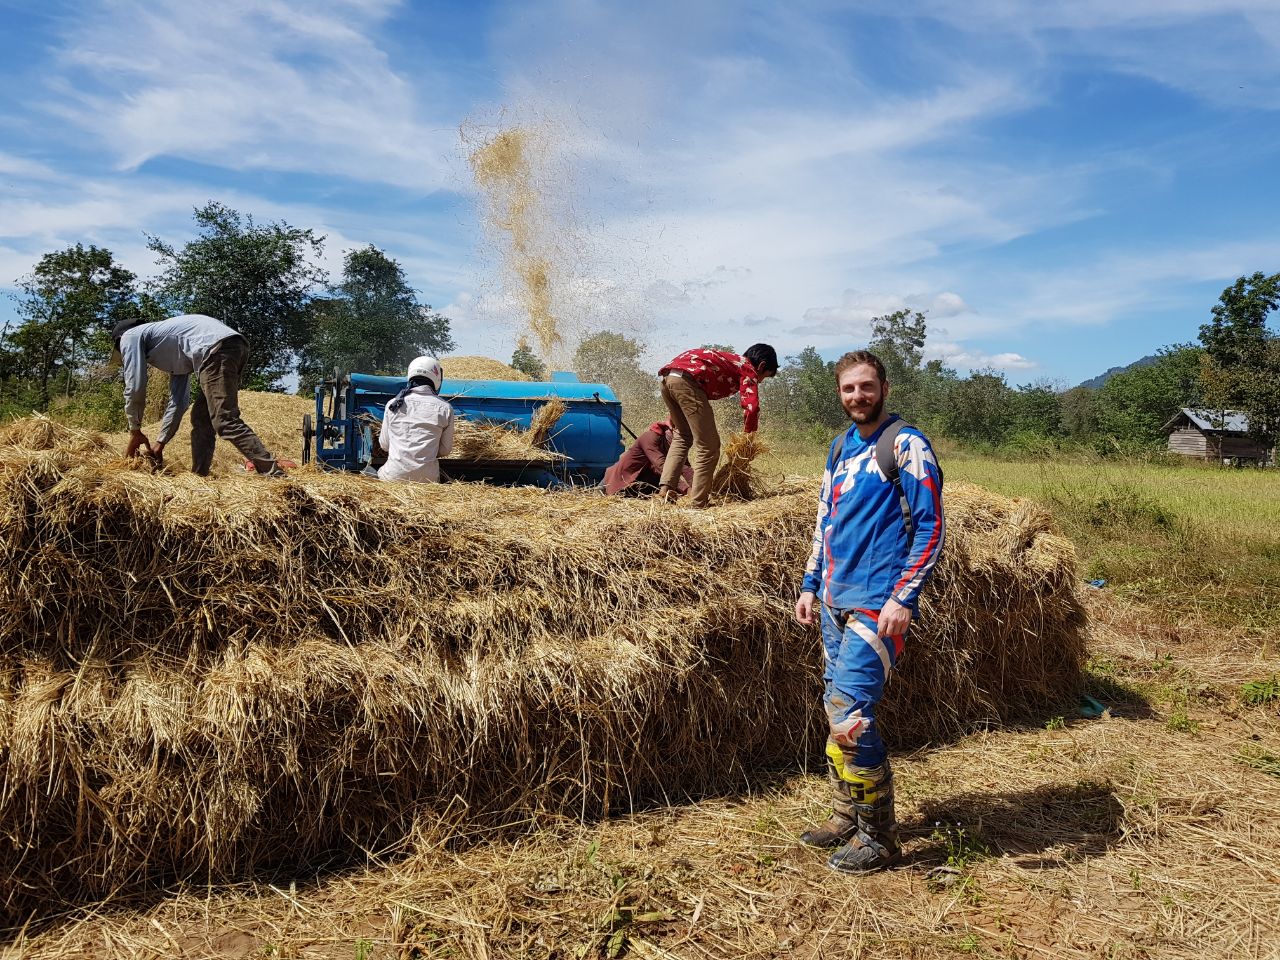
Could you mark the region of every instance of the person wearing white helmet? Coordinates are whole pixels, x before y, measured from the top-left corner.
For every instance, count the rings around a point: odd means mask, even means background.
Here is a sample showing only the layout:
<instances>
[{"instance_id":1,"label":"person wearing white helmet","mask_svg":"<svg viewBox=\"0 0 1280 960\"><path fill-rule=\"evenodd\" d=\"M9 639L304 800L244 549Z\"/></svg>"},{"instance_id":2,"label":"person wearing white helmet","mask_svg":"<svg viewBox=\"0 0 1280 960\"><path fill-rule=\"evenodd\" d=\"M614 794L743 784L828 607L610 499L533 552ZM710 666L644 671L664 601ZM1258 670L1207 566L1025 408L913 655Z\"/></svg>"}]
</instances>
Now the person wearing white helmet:
<instances>
[{"instance_id":1,"label":"person wearing white helmet","mask_svg":"<svg viewBox=\"0 0 1280 960\"><path fill-rule=\"evenodd\" d=\"M386 404L378 443L388 454L386 462L378 469L379 479L388 481L403 480L421 482L439 482L439 458L452 452L453 441L453 410L449 403L438 396L443 378L442 366L434 357L423 356L415 359L409 366L407 375L408 385Z\"/></svg>"}]
</instances>

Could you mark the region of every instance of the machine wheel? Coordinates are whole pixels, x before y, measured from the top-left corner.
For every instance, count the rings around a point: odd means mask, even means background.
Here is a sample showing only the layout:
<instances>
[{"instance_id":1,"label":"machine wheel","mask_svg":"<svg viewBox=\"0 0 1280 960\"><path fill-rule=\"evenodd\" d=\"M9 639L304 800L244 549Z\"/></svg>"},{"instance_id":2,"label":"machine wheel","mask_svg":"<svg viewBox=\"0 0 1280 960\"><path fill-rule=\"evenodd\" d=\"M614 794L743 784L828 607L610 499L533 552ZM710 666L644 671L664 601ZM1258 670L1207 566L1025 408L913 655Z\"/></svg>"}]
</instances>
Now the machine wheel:
<instances>
[{"instance_id":1,"label":"machine wheel","mask_svg":"<svg viewBox=\"0 0 1280 960\"><path fill-rule=\"evenodd\" d=\"M304 465L310 463L312 450L311 451L312 444L315 434L312 424L312 418L310 414L305 414L302 419L302 432L304 441L302 455L302 461Z\"/></svg>"}]
</instances>

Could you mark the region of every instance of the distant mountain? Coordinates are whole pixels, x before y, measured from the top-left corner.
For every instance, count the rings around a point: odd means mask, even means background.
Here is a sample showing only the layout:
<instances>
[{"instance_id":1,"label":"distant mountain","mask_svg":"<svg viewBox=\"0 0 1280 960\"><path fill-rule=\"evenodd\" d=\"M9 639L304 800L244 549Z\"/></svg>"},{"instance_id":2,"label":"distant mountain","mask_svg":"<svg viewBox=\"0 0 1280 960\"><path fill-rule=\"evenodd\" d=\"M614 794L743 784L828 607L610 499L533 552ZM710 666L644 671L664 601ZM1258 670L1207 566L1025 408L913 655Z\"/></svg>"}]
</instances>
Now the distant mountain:
<instances>
[{"instance_id":1,"label":"distant mountain","mask_svg":"<svg viewBox=\"0 0 1280 960\"><path fill-rule=\"evenodd\" d=\"M1151 365L1158 360L1158 355L1152 354L1144 357L1125 366L1116 366L1093 378L1083 382L1078 386L1096 389L1101 388L1108 380L1117 375L1138 368Z\"/></svg>"}]
</instances>

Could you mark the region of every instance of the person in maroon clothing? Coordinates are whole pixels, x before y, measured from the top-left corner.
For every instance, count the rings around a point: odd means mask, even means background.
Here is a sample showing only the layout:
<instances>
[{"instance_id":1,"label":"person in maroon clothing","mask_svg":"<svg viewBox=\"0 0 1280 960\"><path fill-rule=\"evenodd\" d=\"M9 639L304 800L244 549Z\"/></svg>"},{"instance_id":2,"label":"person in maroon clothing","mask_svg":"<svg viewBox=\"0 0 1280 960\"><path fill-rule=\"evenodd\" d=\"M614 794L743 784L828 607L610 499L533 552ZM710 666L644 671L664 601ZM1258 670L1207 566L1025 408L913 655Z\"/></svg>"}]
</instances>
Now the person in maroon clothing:
<instances>
[{"instance_id":1,"label":"person in maroon clothing","mask_svg":"<svg viewBox=\"0 0 1280 960\"><path fill-rule=\"evenodd\" d=\"M606 471L604 478L604 489L607 494L623 494L629 496L650 496L658 490L665 463L672 441L672 427L670 421L659 421L650 425L623 454L620 460ZM693 476L692 469L686 466L682 472L682 478L679 482L677 492L681 494L686 493Z\"/></svg>"},{"instance_id":2,"label":"person in maroon clothing","mask_svg":"<svg viewBox=\"0 0 1280 960\"><path fill-rule=\"evenodd\" d=\"M687 505L697 508L705 507L709 499L711 484L720 451L720 439L709 402L739 393L744 416L744 432L756 431L759 411L758 382L777 374L778 361L775 349L767 344L754 344L741 355L715 349L692 349L681 354L660 369L662 396L669 412L674 434L659 485L659 495L670 502L678 496L676 484L692 449L693 482Z\"/></svg>"}]
</instances>

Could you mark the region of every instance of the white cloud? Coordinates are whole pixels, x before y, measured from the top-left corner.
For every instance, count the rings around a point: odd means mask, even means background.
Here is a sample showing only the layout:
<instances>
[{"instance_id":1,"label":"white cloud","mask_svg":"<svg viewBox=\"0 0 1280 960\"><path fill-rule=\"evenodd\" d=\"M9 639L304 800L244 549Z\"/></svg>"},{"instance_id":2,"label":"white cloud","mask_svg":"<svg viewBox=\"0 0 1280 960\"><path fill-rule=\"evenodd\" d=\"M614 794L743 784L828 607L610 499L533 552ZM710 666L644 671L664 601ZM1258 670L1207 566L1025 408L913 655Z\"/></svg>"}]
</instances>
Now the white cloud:
<instances>
[{"instance_id":1,"label":"white cloud","mask_svg":"<svg viewBox=\"0 0 1280 960\"><path fill-rule=\"evenodd\" d=\"M965 371L992 368L1006 372L1031 370L1040 366L1037 362L1014 352L987 353L962 343L929 341L926 345L925 360L941 360L944 365Z\"/></svg>"},{"instance_id":2,"label":"white cloud","mask_svg":"<svg viewBox=\"0 0 1280 960\"><path fill-rule=\"evenodd\" d=\"M955 317L968 313L970 309L961 296L952 292L900 294L870 293L853 290L845 290L839 306L810 308L804 312L804 322L787 331L795 335L822 338L832 337L848 341L868 338L872 332L870 322L873 318L903 310L923 312L929 321Z\"/></svg>"},{"instance_id":3,"label":"white cloud","mask_svg":"<svg viewBox=\"0 0 1280 960\"><path fill-rule=\"evenodd\" d=\"M1005 50L1005 57L1020 56L1041 69L1056 58L1077 67L1085 57L1107 69L1139 75L1212 101L1246 107L1280 109L1280 11L1273 0L1076 0L1069 3L1044 3L1033 0L991 0L975 3L964 0L923 0L906 6L887 2L879 6L882 13L913 18L936 17L954 28L990 40L1002 37L1016 44L1019 50Z\"/></svg>"},{"instance_id":4,"label":"white cloud","mask_svg":"<svg viewBox=\"0 0 1280 960\"><path fill-rule=\"evenodd\" d=\"M59 176L52 168L42 163L2 151L0 151L0 177L12 177L28 179L55 179Z\"/></svg>"},{"instance_id":5,"label":"white cloud","mask_svg":"<svg viewBox=\"0 0 1280 960\"><path fill-rule=\"evenodd\" d=\"M239 170L257 168L335 175L423 190L459 186L449 159L456 154L456 106L430 102L431 90L450 86L430 61L415 63L412 79L395 71L373 36L395 4L284 0L263 4L119 0L75 18L61 55L63 73L46 105L47 110L93 135L126 170L158 157L176 157Z\"/></svg>"}]
</instances>

